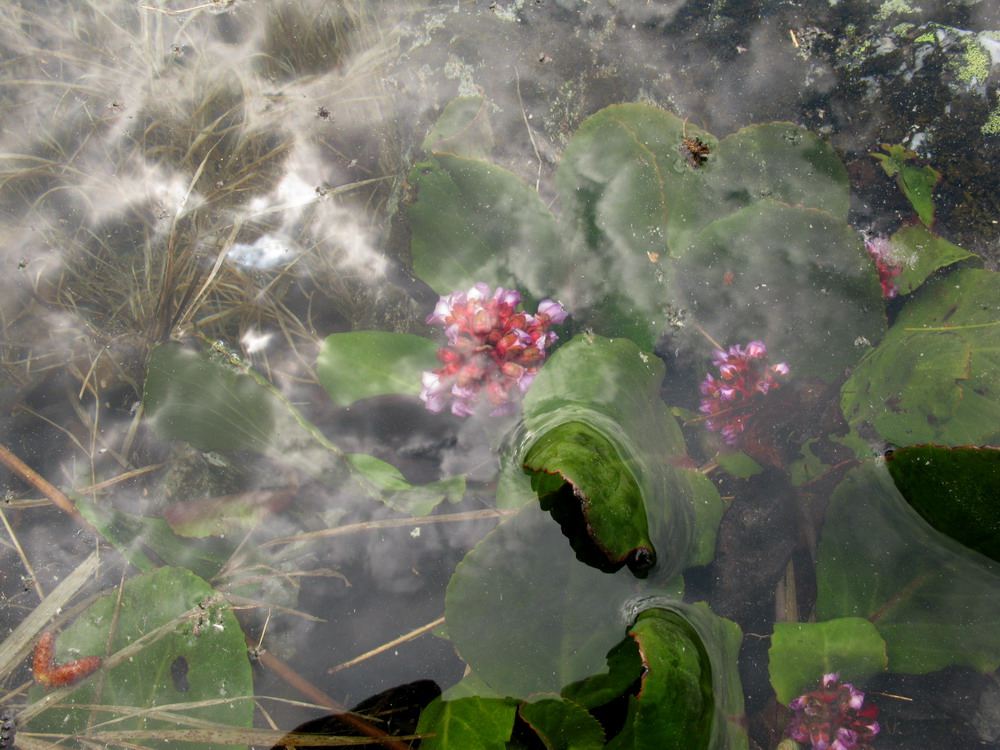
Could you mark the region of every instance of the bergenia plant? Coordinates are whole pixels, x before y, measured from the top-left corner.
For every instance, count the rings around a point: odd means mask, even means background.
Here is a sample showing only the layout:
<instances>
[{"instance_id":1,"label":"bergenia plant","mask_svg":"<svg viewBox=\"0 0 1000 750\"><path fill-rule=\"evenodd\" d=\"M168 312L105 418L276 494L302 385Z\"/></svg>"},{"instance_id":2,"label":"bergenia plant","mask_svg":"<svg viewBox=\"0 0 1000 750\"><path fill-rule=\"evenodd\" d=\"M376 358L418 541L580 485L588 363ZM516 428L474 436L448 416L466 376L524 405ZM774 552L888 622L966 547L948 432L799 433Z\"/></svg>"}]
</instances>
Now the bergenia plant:
<instances>
[{"instance_id":1,"label":"bergenia plant","mask_svg":"<svg viewBox=\"0 0 1000 750\"><path fill-rule=\"evenodd\" d=\"M725 351L718 349L713 351L713 363L719 370L718 378L709 373L701 384L700 390L704 397L701 401L700 411L709 417L705 423L707 429L720 433L726 443L731 446L736 445L751 416L754 405L772 390L780 387L781 379L789 375L790 369L786 362L768 366L766 346L760 341L752 341L745 346L733 345Z\"/></svg>"},{"instance_id":2,"label":"bergenia plant","mask_svg":"<svg viewBox=\"0 0 1000 750\"><path fill-rule=\"evenodd\" d=\"M902 272L902 268L894 258L894 249L892 243L887 238L873 238L865 242L866 249L875 262L880 283L882 287L884 297L888 299L896 297L898 293L898 287L893 279Z\"/></svg>"},{"instance_id":3,"label":"bergenia plant","mask_svg":"<svg viewBox=\"0 0 1000 750\"><path fill-rule=\"evenodd\" d=\"M785 740L827 750L867 747L878 732L876 712L853 685L886 671L922 675L957 664L988 673L1000 667L996 572L936 541L904 502L862 434L900 443L988 444L999 440L997 274L968 267L939 280L948 266L977 259L915 224L866 246L849 222L850 181L837 153L819 138L788 122L749 126L720 140L663 110L634 103L609 107L584 121L563 152L556 176L560 217L524 180L486 160L485 101L473 96L449 104L424 146L428 156L408 174L413 198L405 205L413 272L442 297L413 317L444 328L444 340L384 330L330 334L316 362L320 382L337 406L363 413L376 397L384 409L409 396L431 412L519 414L517 422L487 421L498 464L485 483L501 521L454 569L444 597L447 637L468 668L468 679L423 710L416 734L463 737L464 745L505 746L519 721L554 746L746 750L754 725L785 731L761 713L745 716L739 673L741 629L773 617L769 671L776 698L793 709ZM351 478L370 495L413 517L466 497L464 474L414 486L388 461L339 448L237 359L222 368L200 354L163 346L153 355L145 405L157 431L206 449L254 450L287 462L338 490ZM731 448L754 448L773 448L771 470L740 468ZM568 317L586 333L559 342L553 328ZM678 419L700 387L702 420ZM691 421L703 421L729 448L701 439ZM741 344L711 350L694 329ZM696 165L681 149L686 140L700 144ZM533 313L522 309L522 294L540 302ZM793 595L802 575L815 584ZM608 721L608 701L623 709Z\"/></svg>"},{"instance_id":4,"label":"bergenia plant","mask_svg":"<svg viewBox=\"0 0 1000 750\"><path fill-rule=\"evenodd\" d=\"M879 733L878 708L870 704L866 705L865 694L848 683L838 682L839 674L831 673L823 676L820 688L806 693L793 700L788 706L794 712L786 730L787 735L797 742L808 742L811 750L868 750L871 746L868 742Z\"/></svg>"},{"instance_id":5,"label":"bergenia plant","mask_svg":"<svg viewBox=\"0 0 1000 750\"><path fill-rule=\"evenodd\" d=\"M458 291L440 298L432 314L427 317L426 323L443 325L449 343L437 350L437 358L443 365L435 370L423 372L420 397L428 410L438 413L450 402L452 414L464 417L474 414L484 392L492 408L491 417L516 412L520 396L526 392L558 336L548 329L550 325L563 323L568 314L561 304L549 299L542 300L535 315L516 310L521 302L520 292L499 287L491 294L488 284L478 283L466 291Z\"/></svg>"}]
</instances>

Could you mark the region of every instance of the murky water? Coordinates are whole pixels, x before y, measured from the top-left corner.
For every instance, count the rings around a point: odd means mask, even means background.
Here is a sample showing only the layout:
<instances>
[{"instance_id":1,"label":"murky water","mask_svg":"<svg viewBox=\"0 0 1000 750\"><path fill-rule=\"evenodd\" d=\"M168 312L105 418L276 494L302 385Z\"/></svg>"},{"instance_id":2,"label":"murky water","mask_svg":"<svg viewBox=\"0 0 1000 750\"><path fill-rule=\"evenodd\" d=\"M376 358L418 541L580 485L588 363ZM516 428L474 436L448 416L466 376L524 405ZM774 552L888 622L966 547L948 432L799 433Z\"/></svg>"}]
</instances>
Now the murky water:
<instances>
[{"instance_id":1,"label":"murky water","mask_svg":"<svg viewBox=\"0 0 1000 750\"><path fill-rule=\"evenodd\" d=\"M795 3L516 0L515 2L4 2L0 22L0 435L4 500L0 624L10 634L0 651L4 707L29 705L18 730L21 748L48 746L52 733L161 748L178 716L154 716L151 736L117 738L106 719L72 704L140 707L220 697L235 714L191 714L218 724L285 730L396 686L427 679L456 696L560 689L530 672L559 649L585 655L558 663L559 677L574 681L603 668L605 656L641 610L673 606L715 647L713 667L719 704L750 729L715 733L717 747L777 747L789 713L775 700L768 651L776 623L847 618L849 606L822 591L847 570L852 590L900 583L900 616L889 606L852 613L883 627L889 668L872 669L864 686L883 711L874 747L1000 746L999 660L984 635L1000 593L995 565L901 516L898 495L875 460L893 426L838 396L850 369L833 352L842 338L861 356L908 307L902 296L884 302L873 265L864 292L852 286L857 263L817 260L815 237L853 253L862 237L885 237L917 223L914 206L871 154L880 144L904 144L940 172L933 232L997 269L1000 11L990 2L826 2ZM589 116L621 102L639 102L677 115L670 165L683 180L759 146L771 166L799 163L799 138L815 136L846 169L835 174L851 201L821 235L784 215L718 232L668 267L668 238L638 258L581 254L572 218L590 208L583 178L599 181L601 150L570 141ZM612 369L613 357L543 378L523 417L430 413L418 397L421 368L379 364L371 352L444 343L441 326L425 322L441 293L522 281L525 311L536 311L542 299L560 300L569 321L551 327L561 343L634 339L645 377ZM588 396L598 416L570 411L565 419L594 423L644 483L662 481L655 497L707 493L730 508L703 538L704 515L649 532L657 549L648 583L638 583L634 558L604 574L577 561L595 553L562 541L587 534L563 518L563 536L548 516L529 509L516 514L527 460L560 395L604 375ZM719 430L705 430L698 387L720 347L767 340L771 364L788 361L793 379L778 389L742 447L765 470L752 476L727 460ZM30 688L29 655L38 634L59 631L59 661L98 654L106 659L97 677L69 696ZM432 153L470 161L498 180L492 204L476 192L476 172L441 212L435 179L457 167L426 166ZM951 609L969 630L931 619L928 639L956 640L955 652L923 661L911 656L913 611ZM925 600L886 573L921 558L937 560L955 579L934 579ZM434 340L345 340L358 364L322 365L331 333L378 331ZM780 155L759 129L725 158L724 137L758 123L788 122ZM995 414L991 379L997 365L974 360L979 414ZM739 624L743 646L728 647L709 615L684 609L708 600L715 614ZM957 429L905 442L994 443L996 432ZM593 232L633 247L607 205L594 209ZM755 253L772 228L801 250L767 261ZM177 637L162 654L123 652L160 627ZM471 265L454 249L497 241L509 255ZM654 406L624 407L607 382L658 393ZM448 131L448 106L457 96L477 104L459 133ZM827 209L811 202L817 175L810 173L797 197L756 197ZM668 299L644 285L656 272L680 279ZM834 312L802 325L806 296ZM660 542L709 546L675 558ZM572 635L550 641L544 631L572 619ZM832 538L860 567L838 569ZM398 390L366 391L366 384L398 379ZM151 698L138 688L147 678L166 692ZM269 747L276 738L245 736L235 741ZM142 670L128 676L118 665L138 657ZM186 571L156 584L154 570ZM647 426L662 409L671 427Z\"/></svg>"}]
</instances>

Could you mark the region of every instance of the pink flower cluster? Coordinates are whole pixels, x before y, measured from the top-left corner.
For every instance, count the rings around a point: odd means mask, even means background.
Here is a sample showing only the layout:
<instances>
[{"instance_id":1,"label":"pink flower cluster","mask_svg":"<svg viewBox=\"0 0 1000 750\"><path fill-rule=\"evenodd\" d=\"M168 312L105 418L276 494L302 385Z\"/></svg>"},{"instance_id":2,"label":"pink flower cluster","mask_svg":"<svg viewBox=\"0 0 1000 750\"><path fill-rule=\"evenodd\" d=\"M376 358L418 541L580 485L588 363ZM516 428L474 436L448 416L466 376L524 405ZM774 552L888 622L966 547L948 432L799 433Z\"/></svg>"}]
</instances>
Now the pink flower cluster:
<instances>
[{"instance_id":1,"label":"pink flower cluster","mask_svg":"<svg viewBox=\"0 0 1000 750\"><path fill-rule=\"evenodd\" d=\"M546 299L541 302L535 315L516 311L521 301L519 292L498 287L492 294L487 283L477 283L472 288L441 297L427 323L444 325L449 344L436 352L442 367L423 373L421 397L429 411L438 413L450 402L452 413L462 417L474 414L483 390L492 405L492 416L513 413L517 407L516 396L526 391L547 355L548 349L559 337L547 327L563 322L569 315L560 303Z\"/></svg>"},{"instance_id":2,"label":"pink flower cluster","mask_svg":"<svg viewBox=\"0 0 1000 750\"><path fill-rule=\"evenodd\" d=\"M839 673L824 674L820 689L809 692L793 700L789 705L794 713L785 733L797 742L811 742L811 750L849 750L870 748L868 741L877 735L881 729L877 721L878 709L872 705L865 706L865 694L847 683L838 683Z\"/></svg>"},{"instance_id":3,"label":"pink flower cluster","mask_svg":"<svg viewBox=\"0 0 1000 750\"><path fill-rule=\"evenodd\" d=\"M772 389L780 387L779 377L787 376L791 370L785 362L768 367L766 347L762 341L752 341L744 347L738 345L730 346L728 351L717 350L713 351L713 364L719 368L719 378L709 373L699 388L704 397L701 401L700 412L711 417L705 421L709 430L719 432L728 446L737 444L751 414L748 408L757 397L765 395Z\"/></svg>"},{"instance_id":4,"label":"pink flower cluster","mask_svg":"<svg viewBox=\"0 0 1000 750\"><path fill-rule=\"evenodd\" d=\"M884 298L895 298L898 292L898 288L892 278L901 274L902 268L895 261L893 254L893 247L887 238L875 238L864 242L866 249L875 262Z\"/></svg>"}]
</instances>

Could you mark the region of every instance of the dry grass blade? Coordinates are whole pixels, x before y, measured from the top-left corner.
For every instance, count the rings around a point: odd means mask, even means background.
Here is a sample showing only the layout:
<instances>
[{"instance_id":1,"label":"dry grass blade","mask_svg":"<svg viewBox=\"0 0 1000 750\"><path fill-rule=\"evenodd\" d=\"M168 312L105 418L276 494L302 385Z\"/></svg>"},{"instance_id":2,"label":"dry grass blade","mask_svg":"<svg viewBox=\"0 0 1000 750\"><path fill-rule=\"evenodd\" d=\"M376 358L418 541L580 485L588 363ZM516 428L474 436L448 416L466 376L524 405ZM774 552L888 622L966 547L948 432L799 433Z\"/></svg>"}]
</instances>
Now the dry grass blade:
<instances>
[{"instance_id":1,"label":"dry grass blade","mask_svg":"<svg viewBox=\"0 0 1000 750\"><path fill-rule=\"evenodd\" d=\"M24 659L38 635L66 606L78 593L99 568L100 556L95 550L72 572L63 579L17 627L0 645L0 674L7 674Z\"/></svg>"},{"instance_id":2,"label":"dry grass blade","mask_svg":"<svg viewBox=\"0 0 1000 750\"><path fill-rule=\"evenodd\" d=\"M328 669L327 674L332 674L355 665L384 652L396 646L414 639L445 623L445 617L443 616L433 621L411 631L380 646L332 668Z\"/></svg>"},{"instance_id":3,"label":"dry grass blade","mask_svg":"<svg viewBox=\"0 0 1000 750\"><path fill-rule=\"evenodd\" d=\"M5 446L0 443L0 462L4 463L8 468L38 490L48 498L58 507L69 515L83 527L95 534L99 533L79 513L67 496L32 469Z\"/></svg>"},{"instance_id":4,"label":"dry grass blade","mask_svg":"<svg viewBox=\"0 0 1000 750\"><path fill-rule=\"evenodd\" d=\"M0 518L24 566L26 571L31 579L40 600L45 598L44 592L41 586L37 576L14 531L10 525L4 512L0 508Z\"/></svg>"},{"instance_id":5,"label":"dry grass blade","mask_svg":"<svg viewBox=\"0 0 1000 750\"><path fill-rule=\"evenodd\" d=\"M443 523L449 523L493 519L501 519L515 512L497 509L489 509L477 511L421 517L390 519L359 523L279 538L263 544L260 548L318 539L323 539L348 534L380 529Z\"/></svg>"}]
</instances>

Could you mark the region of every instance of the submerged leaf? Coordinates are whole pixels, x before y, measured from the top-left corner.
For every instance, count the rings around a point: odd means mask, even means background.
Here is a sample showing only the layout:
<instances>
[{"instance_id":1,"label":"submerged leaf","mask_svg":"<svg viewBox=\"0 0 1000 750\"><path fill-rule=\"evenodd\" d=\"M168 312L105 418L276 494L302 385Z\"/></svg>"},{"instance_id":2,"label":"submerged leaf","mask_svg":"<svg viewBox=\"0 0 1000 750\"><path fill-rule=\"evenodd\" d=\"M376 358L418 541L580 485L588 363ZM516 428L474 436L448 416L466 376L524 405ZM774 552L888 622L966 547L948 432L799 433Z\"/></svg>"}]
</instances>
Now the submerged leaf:
<instances>
[{"instance_id":1,"label":"submerged leaf","mask_svg":"<svg viewBox=\"0 0 1000 750\"><path fill-rule=\"evenodd\" d=\"M426 750L505 750L513 728L516 706L515 702L492 698L467 697L449 701L437 698L422 712L417 728L417 734L427 733L435 735L421 740L420 747Z\"/></svg>"},{"instance_id":2,"label":"submerged leaf","mask_svg":"<svg viewBox=\"0 0 1000 750\"><path fill-rule=\"evenodd\" d=\"M848 617L816 623L775 623L769 651L769 669L771 684L780 703L787 705L796 697L810 690L823 674L838 673L843 682L862 684L871 677L885 671L887 663L886 645L873 624L864 618Z\"/></svg>"},{"instance_id":3,"label":"submerged leaf","mask_svg":"<svg viewBox=\"0 0 1000 750\"><path fill-rule=\"evenodd\" d=\"M919 445L897 449L886 454L886 460L890 475L906 501L934 528L962 544L1000 562L1000 448L984 447L948 447L932 445Z\"/></svg>"},{"instance_id":4,"label":"submerged leaf","mask_svg":"<svg viewBox=\"0 0 1000 750\"><path fill-rule=\"evenodd\" d=\"M357 331L330 335L324 341L317 358L316 369L320 382L332 401L339 406L347 406L361 399L386 394L418 395L421 388L421 372L435 368L439 364L435 356L439 344L429 339L409 334L375 331Z\"/></svg>"},{"instance_id":5,"label":"submerged leaf","mask_svg":"<svg viewBox=\"0 0 1000 750\"><path fill-rule=\"evenodd\" d=\"M408 207L414 272L440 294L448 294L475 282L518 289L537 300L552 294L559 287L558 278L567 272L556 251L559 244L555 221L537 193L512 173L487 162L440 152L428 161L415 165L408 180L417 197Z\"/></svg>"},{"instance_id":6,"label":"submerged leaf","mask_svg":"<svg viewBox=\"0 0 1000 750\"><path fill-rule=\"evenodd\" d=\"M672 259L684 256L697 234L716 221L768 200L824 210L843 233L849 200L848 176L835 151L815 136L789 122L750 126L720 141L669 113L640 103L609 106L584 121L567 146L557 174L567 240L567 265L580 269L568 291L574 314L603 335L627 335L650 349L661 334L675 296L670 290L674 274ZM822 263L836 262L837 246L821 253ZM692 163L692 143L701 155ZM812 241L811 251L823 246Z\"/></svg>"},{"instance_id":7,"label":"submerged leaf","mask_svg":"<svg viewBox=\"0 0 1000 750\"><path fill-rule=\"evenodd\" d=\"M464 96L452 100L446 107L424 140L422 147L425 151L436 153L447 153L470 158L485 158L492 150L494 143L493 133L487 113L487 103L483 96Z\"/></svg>"},{"instance_id":8,"label":"submerged leaf","mask_svg":"<svg viewBox=\"0 0 1000 750\"><path fill-rule=\"evenodd\" d=\"M454 477L422 486L411 485L394 466L372 456L345 454L333 444L289 402L279 390L243 363L230 356L215 357L171 343L156 346L151 356L144 391L144 406L154 429L161 438L187 441L201 450L252 450L289 465L330 486L338 486L345 481L354 481L368 495L404 512L416 515L425 514L444 499L459 500L466 486L464 477Z\"/></svg>"},{"instance_id":9,"label":"submerged leaf","mask_svg":"<svg viewBox=\"0 0 1000 750\"><path fill-rule=\"evenodd\" d=\"M157 434L163 439L185 440L200 450L250 450L265 453L277 447L274 407L270 394L242 372L200 353L168 342L154 348L149 361L143 396L145 412Z\"/></svg>"},{"instance_id":10,"label":"submerged leaf","mask_svg":"<svg viewBox=\"0 0 1000 750\"><path fill-rule=\"evenodd\" d=\"M850 472L834 493L827 512L817 556L817 617L825 621L843 617L862 617L872 622L887 645L889 671L919 674L962 664L987 673L1000 667L1000 641L996 637L996 624L1000 619L1000 601L995 594L1000 583L1000 567L932 529L903 501L884 466L868 464Z\"/></svg>"},{"instance_id":11,"label":"submerged leaf","mask_svg":"<svg viewBox=\"0 0 1000 750\"><path fill-rule=\"evenodd\" d=\"M606 742L602 726L592 715L579 705L554 695L552 697L542 694L521 703L519 710L519 716L541 739L548 750L601 750Z\"/></svg>"},{"instance_id":12,"label":"submerged leaf","mask_svg":"<svg viewBox=\"0 0 1000 750\"><path fill-rule=\"evenodd\" d=\"M1000 384L996 375L1000 370L1000 276L989 271L969 269L924 284L902 311L882 342L862 359L841 391L843 414L854 427L868 421L882 439L900 445L935 443L946 445L989 444L1000 438Z\"/></svg>"},{"instance_id":13,"label":"submerged leaf","mask_svg":"<svg viewBox=\"0 0 1000 750\"><path fill-rule=\"evenodd\" d=\"M150 573L161 563L187 569L206 579L214 577L229 559L239 541L239 537L227 539L211 539L195 542L175 532L167 521L131 514L97 503L79 499L76 504L82 516L95 526L106 540L117 548L124 557L144 573Z\"/></svg>"},{"instance_id":14,"label":"submerged leaf","mask_svg":"<svg viewBox=\"0 0 1000 750\"><path fill-rule=\"evenodd\" d=\"M667 582L640 581L624 570L610 575L578 562L556 523L535 504L530 504L502 522L471 551L453 573L446 596L447 633L461 656L485 684L487 693L522 698L541 692L564 692L565 696L590 708L601 705L627 689L642 672L636 653L621 646L623 634L641 611L654 607L671 609L695 631L710 660L715 707L712 720L713 749L745 747L746 739L739 727L743 698L735 668L740 639L739 629L700 606L691 607L680 602L682 579ZM658 700L648 703L651 714Z\"/></svg>"},{"instance_id":15,"label":"submerged leaf","mask_svg":"<svg viewBox=\"0 0 1000 750\"><path fill-rule=\"evenodd\" d=\"M149 574L128 579L121 590L97 599L73 624L59 635L57 646L62 658L73 653L112 655L150 634L151 640L119 663L109 660L103 679L92 679L80 684L74 691L30 719L30 731L69 734L84 732L92 719L92 704L114 707L124 707L123 713L169 705L177 720L141 714L116 720L116 729L176 729L178 721L192 720L235 727L252 727L254 710L252 674L244 635L231 610L204 580L181 568L163 567ZM180 658L187 667L183 680L176 680L172 667ZM218 743L200 742L184 746L204 750L226 747ZM174 747L172 741L144 740L145 746L153 748ZM34 689L31 696L33 700L41 699L41 689Z\"/></svg>"},{"instance_id":16,"label":"submerged leaf","mask_svg":"<svg viewBox=\"0 0 1000 750\"><path fill-rule=\"evenodd\" d=\"M773 360L786 362L795 376L813 376L829 383L858 358L858 338L874 342L880 340L886 329L881 288L870 259L855 231L828 213L767 200L711 224L697 236L678 263L673 286L676 297L708 333L725 344L763 339ZM813 337L803 332L822 333Z\"/></svg>"}]
</instances>

